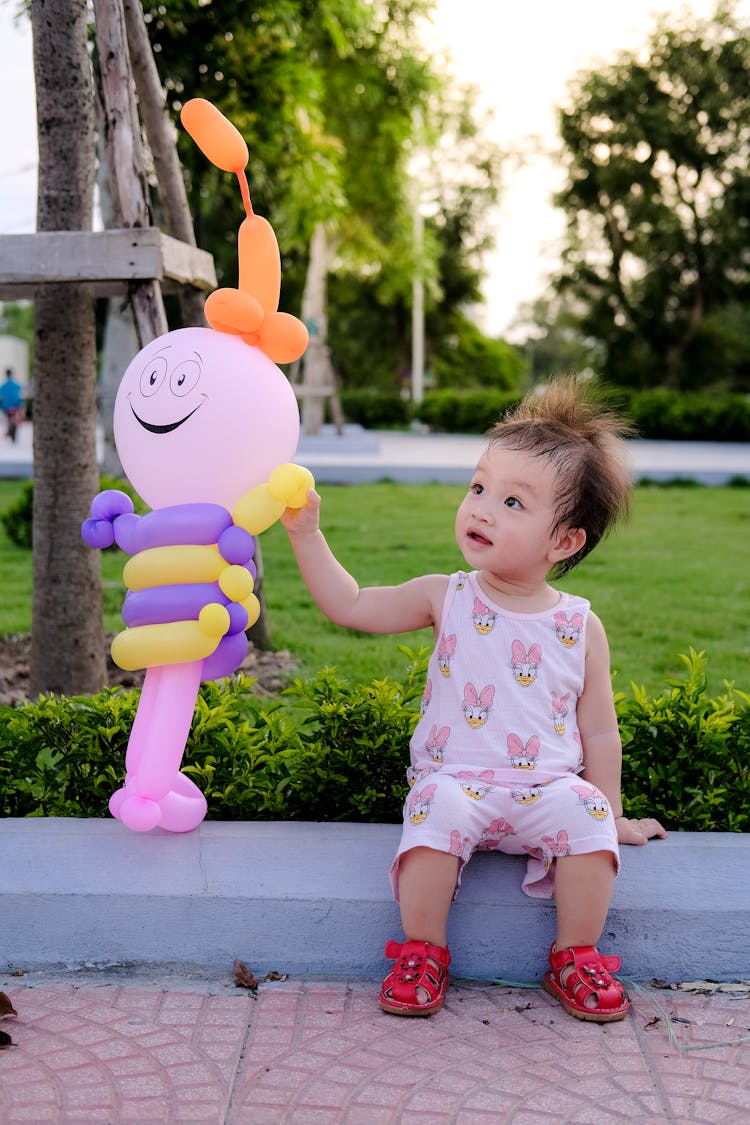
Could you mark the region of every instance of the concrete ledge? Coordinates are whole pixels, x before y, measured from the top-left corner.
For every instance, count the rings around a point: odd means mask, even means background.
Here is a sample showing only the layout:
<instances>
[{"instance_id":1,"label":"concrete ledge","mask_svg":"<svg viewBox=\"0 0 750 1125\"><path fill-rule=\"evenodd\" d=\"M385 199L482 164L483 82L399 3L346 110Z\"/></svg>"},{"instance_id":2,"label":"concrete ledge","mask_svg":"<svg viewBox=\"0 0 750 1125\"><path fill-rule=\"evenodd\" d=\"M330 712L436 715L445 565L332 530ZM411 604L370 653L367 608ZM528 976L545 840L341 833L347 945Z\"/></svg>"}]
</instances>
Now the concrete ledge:
<instances>
[{"instance_id":1,"label":"concrete ledge","mask_svg":"<svg viewBox=\"0 0 750 1125\"><path fill-rule=\"evenodd\" d=\"M0 819L0 972L92 965L167 964L225 970L239 957L256 971L370 978L382 975L384 941L400 934L398 909L391 899L387 873L400 833L400 825L206 822L187 835L131 833L113 819ZM636 980L745 979L748 974L750 939L749 834L675 833L643 848L623 848L622 866L601 947L623 957L623 976ZM457 976L532 981L540 976L554 929L554 905L525 897L520 890L524 859L486 854L473 858L451 915L450 941Z\"/></svg>"}]
</instances>

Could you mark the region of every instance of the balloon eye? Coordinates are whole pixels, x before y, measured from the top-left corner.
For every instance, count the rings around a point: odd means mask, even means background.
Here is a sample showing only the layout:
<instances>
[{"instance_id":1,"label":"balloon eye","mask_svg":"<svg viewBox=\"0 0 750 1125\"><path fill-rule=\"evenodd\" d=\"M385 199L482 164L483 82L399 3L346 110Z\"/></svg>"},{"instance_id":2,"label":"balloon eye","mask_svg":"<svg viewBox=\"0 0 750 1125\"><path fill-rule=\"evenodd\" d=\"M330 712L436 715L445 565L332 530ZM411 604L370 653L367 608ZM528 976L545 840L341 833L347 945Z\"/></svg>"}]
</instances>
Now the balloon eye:
<instances>
[{"instance_id":1,"label":"balloon eye","mask_svg":"<svg viewBox=\"0 0 750 1125\"><path fill-rule=\"evenodd\" d=\"M144 368L140 377L140 388L141 394L148 397L156 393L161 385L166 375L167 367L166 357L158 356Z\"/></svg>"},{"instance_id":2,"label":"balloon eye","mask_svg":"<svg viewBox=\"0 0 750 1125\"><path fill-rule=\"evenodd\" d=\"M198 362L191 360L183 362L177 366L170 376L170 390L175 395L181 397L186 395L196 387L201 375L201 369Z\"/></svg>"}]
</instances>

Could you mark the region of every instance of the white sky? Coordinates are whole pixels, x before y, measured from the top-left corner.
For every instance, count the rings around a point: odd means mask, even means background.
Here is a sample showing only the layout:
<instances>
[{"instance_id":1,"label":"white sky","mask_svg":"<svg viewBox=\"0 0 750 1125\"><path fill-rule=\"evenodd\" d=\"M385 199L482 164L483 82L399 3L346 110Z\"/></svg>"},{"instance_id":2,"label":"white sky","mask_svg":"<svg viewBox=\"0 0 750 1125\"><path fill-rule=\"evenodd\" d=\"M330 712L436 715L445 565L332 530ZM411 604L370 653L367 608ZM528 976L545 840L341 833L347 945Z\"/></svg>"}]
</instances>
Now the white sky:
<instances>
[{"instance_id":1,"label":"white sky","mask_svg":"<svg viewBox=\"0 0 750 1125\"><path fill-rule=\"evenodd\" d=\"M556 144L555 108L564 96L567 79L578 70L612 58L620 49L637 47L645 42L656 12L689 10L702 17L713 13L715 0L691 0L687 4L650 0L477 0L437 0L434 28L435 43L450 52L456 77L479 86L482 102L494 110L493 136L504 146L512 147L535 135L550 149ZM520 304L537 296L544 289L544 279L556 259L556 245L563 231L562 216L551 207L550 197L560 184L553 160L538 156L524 167L508 173L496 226L498 249L488 260L486 331L501 334L512 321ZM31 37L28 20L13 21L17 0L0 1L0 233L21 233L35 229L37 154ZM746 16L750 13L750 0L743 0L738 9Z\"/></svg>"}]
</instances>

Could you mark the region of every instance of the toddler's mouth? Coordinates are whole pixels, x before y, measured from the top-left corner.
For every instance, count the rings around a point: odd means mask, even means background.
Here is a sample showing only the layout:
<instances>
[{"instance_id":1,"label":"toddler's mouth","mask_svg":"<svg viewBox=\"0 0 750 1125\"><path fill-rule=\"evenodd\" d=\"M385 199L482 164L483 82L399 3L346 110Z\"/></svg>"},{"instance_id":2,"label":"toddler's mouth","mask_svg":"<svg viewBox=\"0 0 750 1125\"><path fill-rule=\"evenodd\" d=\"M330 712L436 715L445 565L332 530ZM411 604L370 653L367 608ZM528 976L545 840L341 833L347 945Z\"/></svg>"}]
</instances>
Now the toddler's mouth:
<instances>
[{"instance_id":1,"label":"toddler's mouth","mask_svg":"<svg viewBox=\"0 0 750 1125\"><path fill-rule=\"evenodd\" d=\"M472 542L482 546L492 546L492 541L490 540L480 532L471 529L467 534L467 538Z\"/></svg>"}]
</instances>

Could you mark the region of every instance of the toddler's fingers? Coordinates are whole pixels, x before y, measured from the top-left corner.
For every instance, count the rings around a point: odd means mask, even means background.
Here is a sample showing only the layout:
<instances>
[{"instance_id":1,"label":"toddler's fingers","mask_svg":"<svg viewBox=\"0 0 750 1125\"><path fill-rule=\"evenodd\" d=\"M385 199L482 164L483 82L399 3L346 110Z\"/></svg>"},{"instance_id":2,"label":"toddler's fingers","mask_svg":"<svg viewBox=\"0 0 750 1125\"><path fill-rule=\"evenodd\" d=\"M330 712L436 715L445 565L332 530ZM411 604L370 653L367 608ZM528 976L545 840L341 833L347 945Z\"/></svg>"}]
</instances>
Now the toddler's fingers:
<instances>
[{"instance_id":1,"label":"toddler's fingers","mask_svg":"<svg viewBox=\"0 0 750 1125\"><path fill-rule=\"evenodd\" d=\"M647 838L667 838L667 832L658 820L654 818L646 818L638 822L640 830L643 831Z\"/></svg>"},{"instance_id":2,"label":"toddler's fingers","mask_svg":"<svg viewBox=\"0 0 750 1125\"><path fill-rule=\"evenodd\" d=\"M288 532L292 532L316 530L319 525L318 515L321 504L321 497L314 488L310 488L307 493L306 503L300 508L291 508L287 507L281 517L281 522Z\"/></svg>"}]
</instances>

